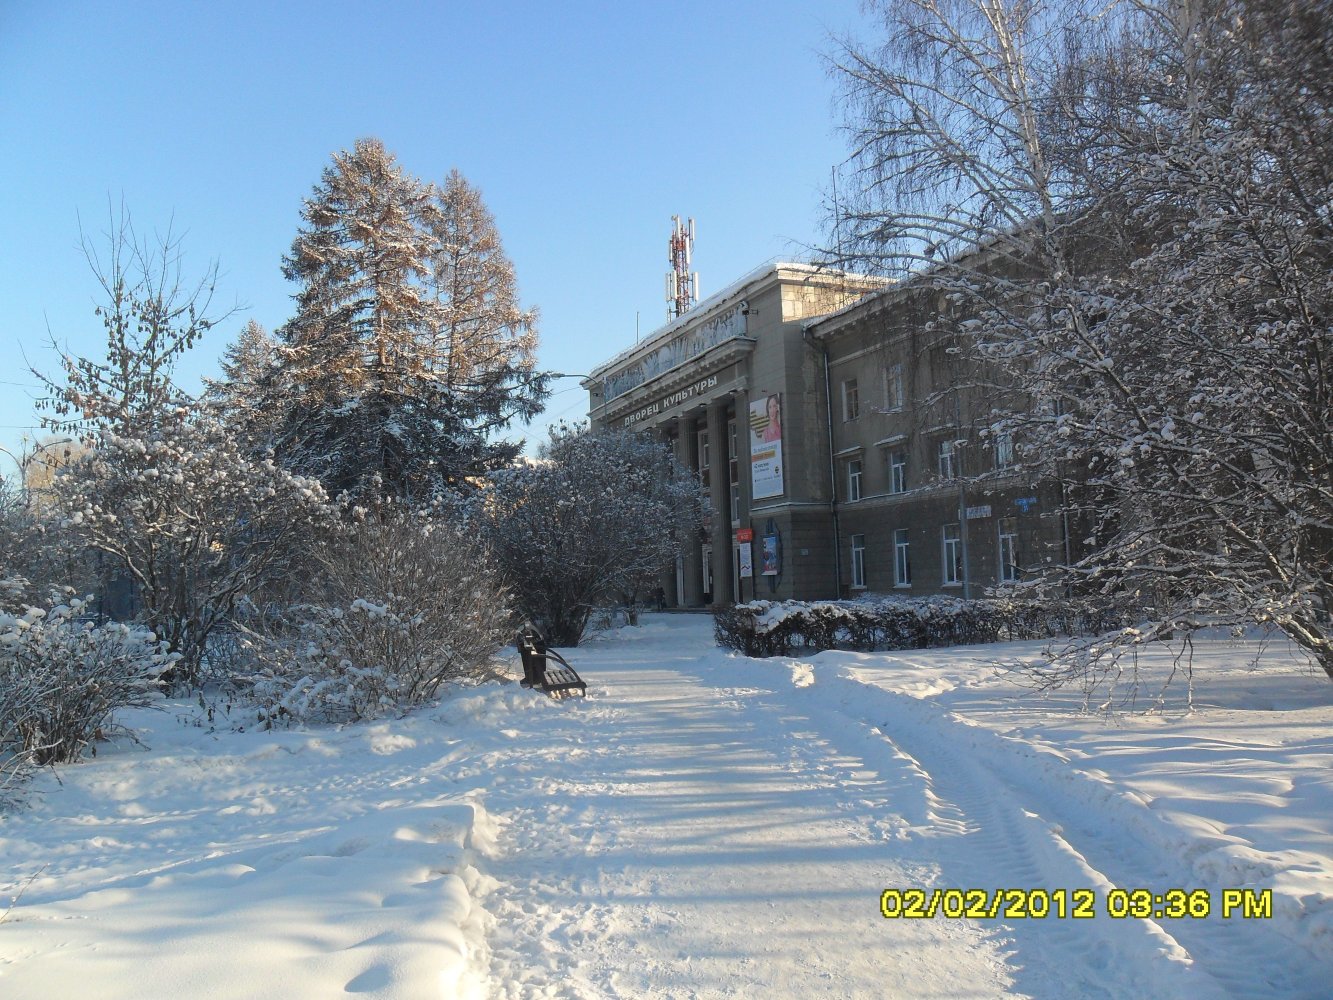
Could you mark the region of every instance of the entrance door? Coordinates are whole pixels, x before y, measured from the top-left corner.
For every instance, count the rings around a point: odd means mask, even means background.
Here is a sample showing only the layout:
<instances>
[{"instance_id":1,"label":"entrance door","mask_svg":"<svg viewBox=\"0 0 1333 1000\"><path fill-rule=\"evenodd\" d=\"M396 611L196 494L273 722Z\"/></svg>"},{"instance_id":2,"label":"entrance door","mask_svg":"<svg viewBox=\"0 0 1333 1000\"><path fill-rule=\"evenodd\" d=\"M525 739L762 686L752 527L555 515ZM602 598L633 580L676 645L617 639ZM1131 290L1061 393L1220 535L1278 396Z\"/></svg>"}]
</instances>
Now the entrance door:
<instances>
[{"instance_id":1,"label":"entrance door","mask_svg":"<svg viewBox=\"0 0 1333 1000\"><path fill-rule=\"evenodd\" d=\"M704 544L702 548L702 579L704 595L704 602L707 604L712 602L713 588L712 549L711 544Z\"/></svg>"}]
</instances>

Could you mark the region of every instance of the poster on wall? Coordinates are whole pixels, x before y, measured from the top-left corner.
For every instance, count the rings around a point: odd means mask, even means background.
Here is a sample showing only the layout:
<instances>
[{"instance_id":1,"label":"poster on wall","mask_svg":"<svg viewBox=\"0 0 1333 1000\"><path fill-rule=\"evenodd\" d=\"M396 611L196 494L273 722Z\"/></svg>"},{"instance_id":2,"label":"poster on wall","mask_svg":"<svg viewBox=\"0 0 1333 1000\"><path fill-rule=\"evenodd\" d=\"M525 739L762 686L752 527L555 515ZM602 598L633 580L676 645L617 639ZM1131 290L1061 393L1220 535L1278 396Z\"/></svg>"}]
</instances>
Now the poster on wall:
<instances>
[{"instance_id":1,"label":"poster on wall","mask_svg":"<svg viewBox=\"0 0 1333 1000\"><path fill-rule=\"evenodd\" d=\"M764 398L752 401L749 406L749 418L751 437L750 447L752 483L752 497L757 500L779 496L784 493L782 451L782 407L780 394L771 394Z\"/></svg>"}]
</instances>

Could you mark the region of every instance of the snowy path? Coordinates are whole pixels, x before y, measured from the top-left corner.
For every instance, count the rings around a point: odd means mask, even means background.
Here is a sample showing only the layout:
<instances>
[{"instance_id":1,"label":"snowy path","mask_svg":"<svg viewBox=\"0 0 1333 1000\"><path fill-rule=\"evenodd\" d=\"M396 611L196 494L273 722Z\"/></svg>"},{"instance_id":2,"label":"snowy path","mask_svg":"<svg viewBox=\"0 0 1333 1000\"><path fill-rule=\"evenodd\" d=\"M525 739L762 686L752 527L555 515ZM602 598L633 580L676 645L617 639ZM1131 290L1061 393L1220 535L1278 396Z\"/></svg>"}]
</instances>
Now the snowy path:
<instances>
[{"instance_id":1,"label":"snowy path","mask_svg":"<svg viewBox=\"0 0 1333 1000\"><path fill-rule=\"evenodd\" d=\"M28 810L0 817L0 998L161 996L319 1000L348 993L384 998L1000 997L1309 1000L1330 996L1333 965L1333 688L1279 655L1267 670L1250 669L1251 649L1219 642L1202 651L1195 710L1105 719L1070 712L1069 697L1041 703L993 668L995 655L1035 655L1033 645L754 661L717 650L706 617L662 615L571 651L592 697L557 703L512 684L483 683L406 717L357 726L257 733L210 726L197 705L177 702L127 717L144 742L104 746L96 759L38 780ZM1094 919L884 919L879 911L883 889L1097 890ZM1256 919L1111 919L1105 893L1109 888L1206 889L1217 912L1223 888L1271 889L1272 913Z\"/></svg>"},{"instance_id":2,"label":"snowy path","mask_svg":"<svg viewBox=\"0 0 1333 1000\"><path fill-rule=\"evenodd\" d=\"M595 682L593 701L570 705L567 719L542 732L565 746L556 774L539 744L530 782L517 777L487 799L490 811L510 818L506 857L491 870L500 885L484 902L495 918L491 974L504 997L741 996L1323 997L1333 971L1263 921L1235 919L1112 919L1106 915L1105 889L1198 887L1202 884L1140 800L1111 789L1064 757L1003 739L929 701L877 687L874 670L817 670L810 664L720 663L703 623L673 626L671 652L654 642L610 646L616 662L606 662L595 644L579 652ZM882 920L877 911L882 888L1097 889L1096 918L992 921ZM1217 846L1205 837L1183 854ZM1211 891L1216 906L1225 875Z\"/></svg>"},{"instance_id":3,"label":"snowy path","mask_svg":"<svg viewBox=\"0 0 1333 1000\"><path fill-rule=\"evenodd\" d=\"M504 997L790 996L853 997L882 996L996 997L1005 994L1000 943L974 928L938 921L888 923L879 916L879 893L888 884L919 884L929 870L902 863L852 801L868 796L887 800L895 791L857 759L840 754L801 720L755 718L745 690L710 688L681 671L628 662L615 672L598 667L594 701L571 705L566 723L542 731L541 742L556 737L564 748L559 774L547 762L507 781L488 797L488 810L507 819L506 857L489 868L498 885L482 902L493 916L491 977ZM525 772L521 753L506 757L510 772ZM533 753L544 757L546 747L534 739Z\"/></svg>"}]
</instances>

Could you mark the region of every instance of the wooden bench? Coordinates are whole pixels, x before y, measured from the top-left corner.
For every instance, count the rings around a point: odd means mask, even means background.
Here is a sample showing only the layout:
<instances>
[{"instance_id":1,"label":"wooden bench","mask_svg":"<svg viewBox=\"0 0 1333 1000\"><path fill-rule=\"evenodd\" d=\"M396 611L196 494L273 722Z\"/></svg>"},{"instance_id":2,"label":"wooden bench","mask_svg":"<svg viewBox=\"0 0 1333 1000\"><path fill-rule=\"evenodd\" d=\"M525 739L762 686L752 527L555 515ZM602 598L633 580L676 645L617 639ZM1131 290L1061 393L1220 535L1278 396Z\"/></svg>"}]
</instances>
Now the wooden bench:
<instances>
[{"instance_id":1,"label":"wooden bench","mask_svg":"<svg viewBox=\"0 0 1333 1000\"><path fill-rule=\"evenodd\" d=\"M555 698L562 698L576 693L586 697L586 684L571 665L557 652L548 648L541 634L533 626L525 626L518 634L516 641L524 669L524 676L521 685L525 687L539 688ZM555 660L557 665L551 664L550 660Z\"/></svg>"}]
</instances>

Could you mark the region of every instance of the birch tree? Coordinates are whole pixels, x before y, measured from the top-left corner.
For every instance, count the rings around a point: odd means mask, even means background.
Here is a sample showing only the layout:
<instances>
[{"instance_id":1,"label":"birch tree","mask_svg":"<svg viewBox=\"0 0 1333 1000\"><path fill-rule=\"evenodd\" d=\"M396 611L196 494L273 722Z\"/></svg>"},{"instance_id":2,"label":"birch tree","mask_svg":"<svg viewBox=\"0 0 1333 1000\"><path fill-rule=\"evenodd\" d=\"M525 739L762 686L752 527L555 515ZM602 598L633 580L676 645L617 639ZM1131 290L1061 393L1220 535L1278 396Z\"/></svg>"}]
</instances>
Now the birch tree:
<instances>
[{"instance_id":1,"label":"birch tree","mask_svg":"<svg viewBox=\"0 0 1333 1000\"><path fill-rule=\"evenodd\" d=\"M1022 390L1027 406L994 416L994 430L1012 434L1034 469L1060 480L1087 516L1086 557L1063 567L1065 583L1140 602L1150 615L1146 624L1092 648L1093 659L1176 629L1225 621L1276 625L1333 675L1327 610L1333 605L1330 387L1329 168L1328 7L1312 12L1280 0L1143 0L1099 10L997 0L899 0L878 4L889 40L881 50L849 48L842 58L860 181L845 232L862 253L939 292L950 307L937 321L964 333L982 359ZM1074 674L1090 661L1082 655L1066 661Z\"/></svg>"}]
</instances>

